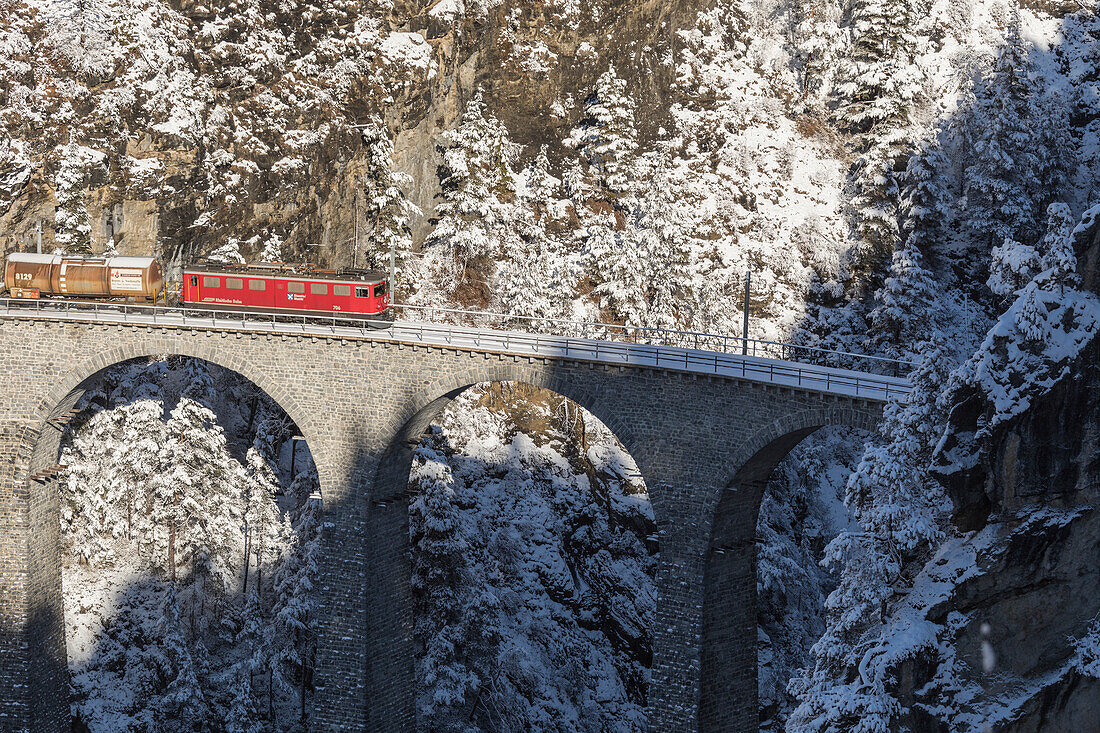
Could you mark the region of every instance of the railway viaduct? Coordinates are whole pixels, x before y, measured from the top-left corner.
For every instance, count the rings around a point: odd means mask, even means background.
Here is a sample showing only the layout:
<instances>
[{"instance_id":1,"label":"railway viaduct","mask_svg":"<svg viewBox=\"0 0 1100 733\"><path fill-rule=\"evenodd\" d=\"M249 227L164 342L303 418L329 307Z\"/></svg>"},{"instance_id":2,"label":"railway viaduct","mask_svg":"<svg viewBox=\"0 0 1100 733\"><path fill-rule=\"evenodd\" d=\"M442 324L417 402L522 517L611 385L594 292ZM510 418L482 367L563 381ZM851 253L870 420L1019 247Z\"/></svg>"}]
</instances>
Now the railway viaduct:
<instances>
[{"instance_id":1,"label":"railway viaduct","mask_svg":"<svg viewBox=\"0 0 1100 733\"><path fill-rule=\"evenodd\" d=\"M755 530L762 490L773 468L795 444L821 426L840 425L875 430L883 401L687 370L515 353L472 345L414 343L364 332L360 337L258 329L91 321L41 313L16 317L0 314L0 669L0 730L67 732L69 714L62 606L57 487L38 473L58 462L60 437L74 403L105 368L130 359L167 354L199 357L242 374L268 393L299 426L318 465L327 523L320 587L323 594L314 718L317 730L413 731L414 695L406 488L413 447L433 418L464 389L481 381L513 380L547 388L578 402L611 428L634 457L647 484L659 527L658 601L649 718L653 731L753 731L757 729Z\"/></svg>"}]
</instances>

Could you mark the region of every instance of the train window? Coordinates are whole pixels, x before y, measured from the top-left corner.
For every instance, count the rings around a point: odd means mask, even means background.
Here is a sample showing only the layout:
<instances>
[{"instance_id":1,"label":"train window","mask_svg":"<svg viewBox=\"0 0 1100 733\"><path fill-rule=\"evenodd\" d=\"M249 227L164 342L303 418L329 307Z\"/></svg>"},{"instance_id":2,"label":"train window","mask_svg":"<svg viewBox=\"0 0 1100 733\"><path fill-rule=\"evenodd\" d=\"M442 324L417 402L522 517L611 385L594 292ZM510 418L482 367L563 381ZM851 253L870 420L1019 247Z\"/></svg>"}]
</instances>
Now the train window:
<instances>
[{"instance_id":1,"label":"train window","mask_svg":"<svg viewBox=\"0 0 1100 733\"><path fill-rule=\"evenodd\" d=\"M355 287L355 293L356 297L367 298L365 297L370 297L370 287Z\"/></svg>"},{"instance_id":2,"label":"train window","mask_svg":"<svg viewBox=\"0 0 1100 733\"><path fill-rule=\"evenodd\" d=\"M205 288L220 288L221 286L220 278L214 277L204 276L202 286Z\"/></svg>"},{"instance_id":3,"label":"train window","mask_svg":"<svg viewBox=\"0 0 1100 733\"><path fill-rule=\"evenodd\" d=\"M310 295L328 295L328 288L327 284L321 283L310 283Z\"/></svg>"},{"instance_id":4,"label":"train window","mask_svg":"<svg viewBox=\"0 0 1100 733\"><path fill-rule=\"evenodd\" d=\"M198 283L198 276L193 275L191 276L190 277L190 286L193 287L197 287Z\"/></svg>"},{"instance_id":5,"label":"train window","mask_svg":"<svg viewBox=\"0 0 1100 733\"><path fill-rule=\"evenodd\" d=\"M248 289L251 291L266 291L266 281L262 280L256 280L250 279L248 283Z\"/></svg>"},{"instance_id":6,"label":"train window","mask_svg":"<svg viewBox=\"0 0 1100 733\"><path fill-rule=\"evenodd\" d=\"M375 297L383 297L386 293L386 283L382 283L374 285L374 293Z\"/></svg>"},{"instance_id":7,"label":"train window","mask_svg":"<svg viewBox=\"0 0 1100 733\"><path fill-rule=\"evenodd\" d=\"M333 286L333 294L336 296L347 297L351 295L351 287L347 285L340 285L338 284Z\"/></svg>"},{"instance_id":8,"label":"train window","mask_svg":"<svg viewBox=\"0 0 1100 733\"><path fill-rule=\"evenodd\" d=\"M287 289L288 293L304 294L305 290L305 284L298 282L287 282Z\"/></svg>"},{"instance_id":9,"label":"train window","mask_svg":"<svg viewBox=\"0 0 1100 733\"><path fill-rule=\"evenodd\" d=\"M243 280L239 278L226 278L226 287L229 289L235 289L239 290L244 288Z\"/></svg>"}]
</instances>

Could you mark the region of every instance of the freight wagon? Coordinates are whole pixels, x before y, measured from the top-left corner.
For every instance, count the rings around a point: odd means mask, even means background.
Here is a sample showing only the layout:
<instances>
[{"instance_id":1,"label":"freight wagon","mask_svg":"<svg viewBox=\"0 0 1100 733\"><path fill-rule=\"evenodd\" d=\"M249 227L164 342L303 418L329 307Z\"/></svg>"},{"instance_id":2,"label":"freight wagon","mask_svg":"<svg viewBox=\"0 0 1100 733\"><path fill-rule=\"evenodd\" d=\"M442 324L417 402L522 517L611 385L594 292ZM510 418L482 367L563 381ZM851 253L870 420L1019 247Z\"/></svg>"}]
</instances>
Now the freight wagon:
<instances>
[{"instance_id":1,"label":"freight wagon","mask_svg":"<svg viewBox=\"0 0 1100 733\"><path fill-rule=\"evenodd\" d=\"M155 302L164 295L163 275L156 259L145 257L89 257L24 253L10 253L6 259L4 273L4 288L11 298L40 298L61 297L126 299L138 302Z\"/></svg>"}]
</instances>

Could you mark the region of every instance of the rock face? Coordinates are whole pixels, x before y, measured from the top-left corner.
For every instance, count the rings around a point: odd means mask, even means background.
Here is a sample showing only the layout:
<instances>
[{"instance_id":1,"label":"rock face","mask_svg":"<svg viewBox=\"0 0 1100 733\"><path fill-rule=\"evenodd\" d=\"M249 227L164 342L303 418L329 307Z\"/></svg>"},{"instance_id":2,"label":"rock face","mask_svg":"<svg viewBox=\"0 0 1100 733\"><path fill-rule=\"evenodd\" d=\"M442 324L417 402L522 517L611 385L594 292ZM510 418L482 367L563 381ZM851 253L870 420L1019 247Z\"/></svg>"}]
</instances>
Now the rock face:
<instances>
[{"instance_id":1,"label":"rock face","mask_svg":"<svg viewBox=\"0 0 1100 733\"><path fill-rule=\"evenodd\" d=\"M1094 339L1079 355L1065 377L1037 399L1025 413L995 427L984 441L973 438L992 413L982 394L967 387L953 395L950 427L938 452L937 475L951 493L956 512L956 524L963 530L979 530L994 516L1007 514L1032 504L1069 509L1097 501L1100 494L1100 343ZM1080 277L1084 287L1100 293L1100 222L1092 221L1076 238ZM964 457L952 465L950 458L958 458L960 454ZM967 468L957 471L959 462Z\"/></svg>"},{"instance_id":2,"label":"rock face","mask_svg":"<svg viewBox=\"0 0 1100 733\"><path fill-rule=\"evenodd\" d=\"M969 715L980 710L995 730L1017 732L1095 729L1100 700L1100 680L1084 674L1075 660L1078 641L1086 635L1100 612L1100 575L1095 571L1100 547L1100 340L1094 340L1080 355L1069 374L1020 415L996 427L983 441L972 438L989 409L977 392L958 393L941 456L961 449L973 455L968 469L951 471L940 465L938 476L953 497L957 527L969 533L961 551L974 553L973 567L928 615L928 619L951 629L955 657L937 670L913 670L912 690L917 690L934 675L942 681L946 664L957 685L974 690L982 700L998 699L997 705L973 706ZM1081 276L1086 285L1096 290L1096 253L1100 245L1100 228L1093 227L1077 240ZM911 720L915 730L937 730L937 723L919 711L929 700L928 690L914 693Z\"/></svg>"}]
</instances>

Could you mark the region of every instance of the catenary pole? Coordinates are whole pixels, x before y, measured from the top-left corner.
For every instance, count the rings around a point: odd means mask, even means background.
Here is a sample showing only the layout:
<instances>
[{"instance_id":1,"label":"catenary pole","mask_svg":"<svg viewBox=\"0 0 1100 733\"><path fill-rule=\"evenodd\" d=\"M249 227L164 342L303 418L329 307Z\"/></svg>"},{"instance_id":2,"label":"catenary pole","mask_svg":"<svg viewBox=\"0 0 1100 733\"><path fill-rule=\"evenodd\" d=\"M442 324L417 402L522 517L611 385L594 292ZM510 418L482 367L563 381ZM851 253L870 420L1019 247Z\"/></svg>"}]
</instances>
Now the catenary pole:
<instances>
[{"instance_id":1,"label":"catenary pole","mask_svg":"<svg viewBox=\"0 0 1100 733\"><path fill-rule=\"evenodd\" d=\"M747 355L747 347L749 331L749 311L750 299L751 277L751 271L746 271L745 278L743 313L743 339L742 343L743 349L743 355Z\"/></svg>"}]
</instances>

